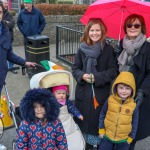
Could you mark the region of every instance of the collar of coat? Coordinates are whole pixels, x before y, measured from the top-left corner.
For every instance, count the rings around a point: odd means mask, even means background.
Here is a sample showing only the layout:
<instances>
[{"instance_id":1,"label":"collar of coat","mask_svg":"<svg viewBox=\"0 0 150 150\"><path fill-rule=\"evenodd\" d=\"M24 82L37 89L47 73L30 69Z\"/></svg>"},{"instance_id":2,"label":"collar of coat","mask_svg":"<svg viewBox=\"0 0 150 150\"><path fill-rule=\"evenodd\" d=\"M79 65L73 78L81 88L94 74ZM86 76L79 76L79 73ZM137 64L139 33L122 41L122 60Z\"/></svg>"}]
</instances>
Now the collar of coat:
<instances>
[{"instance_id":1,"label":"collar of coat","mask_svg":"<svg viewBox=\"0 0 150 150\"><path fill-rule=\"evenodd\" d=\"M30 14L32 14L36 13L36 10L32 4L32 9L30 13ZM29 14L29 11L28 13L27 9L23 8L25 9L23 9L24 13Z\"/></svg>"},{"instance_id":2,"label":"collar of coat","mask_svg":"<svg viewBox=\"0 0 150 150\"><path fill-rule=\"evenodd\" d=\"M148 47L149 48L150 48L150 46L147 45L149 44L150 45L146 40L140 49L138 54L136 54L138 55L133 58L135 65L139 67L139 69L141 69L143 60L142 61L143 57L143 56L146 52Z\"/></svg>"}]
</instances>

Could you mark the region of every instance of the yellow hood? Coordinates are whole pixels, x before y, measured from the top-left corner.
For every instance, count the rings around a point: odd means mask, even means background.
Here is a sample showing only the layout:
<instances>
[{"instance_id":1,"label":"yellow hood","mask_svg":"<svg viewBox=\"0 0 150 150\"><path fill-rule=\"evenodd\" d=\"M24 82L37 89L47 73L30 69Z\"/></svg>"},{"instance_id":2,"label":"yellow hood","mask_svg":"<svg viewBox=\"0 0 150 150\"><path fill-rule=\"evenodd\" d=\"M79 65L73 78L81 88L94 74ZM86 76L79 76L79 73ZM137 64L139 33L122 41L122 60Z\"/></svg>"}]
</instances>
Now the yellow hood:
<instances>
[{"instance_id":1,"label":"yellow hood","mask_svg":"<svg viewBox=\"0 0 150 150\"><path fill-rule=\"evenodd\" d=\"M121 72L118 76L113 84L112 89L112 94L115 95L116 93L116 85L119 83L123 83L130 86L133 90L133 93L131 98L134 98L135 94L136 88L135 80L133 74L129 72Z\"/></svg>"}]
</instances>

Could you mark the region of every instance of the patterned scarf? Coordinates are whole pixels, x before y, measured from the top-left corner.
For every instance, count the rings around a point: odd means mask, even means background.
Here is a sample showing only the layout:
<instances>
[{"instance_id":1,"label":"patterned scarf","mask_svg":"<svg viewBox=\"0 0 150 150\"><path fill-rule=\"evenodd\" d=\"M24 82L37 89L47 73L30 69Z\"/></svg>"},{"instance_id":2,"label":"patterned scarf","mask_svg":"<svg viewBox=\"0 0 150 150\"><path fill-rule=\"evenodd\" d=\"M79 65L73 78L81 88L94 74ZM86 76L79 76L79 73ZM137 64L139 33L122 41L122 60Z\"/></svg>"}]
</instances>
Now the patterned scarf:
<instances>
[{"instance_id":1,"label":"patterned scarf","mask_svg":"<svg viewBox=\"0 0 150 150\"><path fill-rule=\"evenodd\" d=\"M56 100L59 101L57 102L64 106L66 103L66 99L60 99Z\"/></svg>"},{"instance_id":2,"label":"patterned scarf","mask_svg":"<svg viewBox=\"0 0 150 150\"><path fill-rule=\"evenodd\" d=\"M122 71L126 71L124 70L128 71L127 66L126 68L127 63L126 65L128 59L130 56L134 56L137 51L138 50L139 50L141 46L142 46L146 39L146 36L141 33L133 40L130 40L128 36L126 35L123 40L123 50L118 59L119 69L120 73Z\"/></svg>"},{"instance_id":3,"label":"patterned scarf","mask_svg":"<svg viewBox=\"0 0 150 150\"><path fill-rule=\"evenodd\" d=\"M102 47L103 49L102 43L98 42L96 44L92 45L90 45L90 46L85 43L86 42L81 42L80 47L81 51L83 51L85 53L86 57L85 61L87 64L86 69L86 73L95 73L97 72L96 67L97 63L97 59L101 53L102 51Z\"/></svg>"}]
</instances>

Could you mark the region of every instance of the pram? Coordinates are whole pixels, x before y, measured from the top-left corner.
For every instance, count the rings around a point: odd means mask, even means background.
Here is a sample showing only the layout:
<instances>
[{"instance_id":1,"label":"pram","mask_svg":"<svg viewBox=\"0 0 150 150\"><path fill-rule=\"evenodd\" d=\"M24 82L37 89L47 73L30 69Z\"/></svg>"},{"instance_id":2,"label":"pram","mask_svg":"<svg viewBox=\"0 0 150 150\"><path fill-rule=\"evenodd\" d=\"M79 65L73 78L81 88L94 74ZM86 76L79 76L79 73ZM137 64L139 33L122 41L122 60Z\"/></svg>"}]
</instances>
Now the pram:
<instances>
[{"instance_id":1,"label":"pram","mask_svg":"<svg viewBox=\"0 0 150 150\"><path fill-rule=\"evenodd\" d=\"M73 78L71 73L65 70L54 70L60 68L58 67L54 67L50 66L50 71L44 71L46 70L43 66L39 65L35 66L38 68L39 66L43 72L38 73L33 76L30 81L30 88L39 88L37 87L46 88L50 88L54 86L63 85L68 85L69 89L69 99L72 100L73 100L73 93L74 89L73 82ZM85 142L81 132L79 128L75 123L71 115L68 115L69 113L66 112L67 109L63 107L62 106L60 115L59 117L62 122L63 125L66 133L67 135L68 146L69 150L85 150ZM13 117L12 115L15 124L16 130L17 132L18 128L18 127L22 119L21 116L20 112L19 107L16 107L14 112L14 109L11 109L11 114L13 114ZM12 143L12 149L15 150L15 138ZM67 115L63 115L65 114L63 113L67 113ZM53 63L50 64L54 65ZM66 127L67 125L67 129Z\"/></svg>"},{"instance_id":2,"label":"pram","mask_svg":"<svg viewBox=\"0 0 150 150\"><path fill-rule=\"evenodd\" d=\"M72 100L73 100L73 92L74 88L73 83L73 78L71 73L65 70L55 70L51 69L50 71L44 72L39 73L33 76L30 81L30 87L33 88L39 88L37 87L45 88L49 88L60 85L67 85L69 88L69 99ZM69 114L66 106L64 106L60 108L60 112L59 119L60 119L62 123L66 134L68 145L68 149L71 150L85 150L85 142L81 132L79 128L75 122L74 123L73 117Z\"/></svg>"}]
</instances>

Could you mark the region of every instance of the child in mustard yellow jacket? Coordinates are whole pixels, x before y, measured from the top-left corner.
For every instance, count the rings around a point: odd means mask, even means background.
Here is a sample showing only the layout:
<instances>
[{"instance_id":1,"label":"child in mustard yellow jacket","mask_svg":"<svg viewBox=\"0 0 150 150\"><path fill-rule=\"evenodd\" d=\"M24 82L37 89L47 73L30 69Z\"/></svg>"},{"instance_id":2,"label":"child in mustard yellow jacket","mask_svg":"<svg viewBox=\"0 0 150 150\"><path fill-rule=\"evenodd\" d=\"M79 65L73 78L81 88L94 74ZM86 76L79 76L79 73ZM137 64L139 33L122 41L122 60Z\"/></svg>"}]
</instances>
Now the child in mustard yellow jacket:
<instances>
[{"instance_id":1,"label":"child in mustard yellow jacket","mask_svg":"<svg viewBox=\"0 0 150 150\"><path fill-rule=\"evenodd\" d=\"M116 79L113 85L112 86L112 95L110 95L108 99L105 103L100 114L99 131L99 135L102 139L100 144L99 146L99 150L111 150L115 148L115 150L128 150L130 145L130 144L135 137L137 129L139 112L138 111L138 107L136 107L136 102L135 104L133 97L134 99L136 89L135 80L131 72L121 72Z\"/></svg>"}]
</instances>

